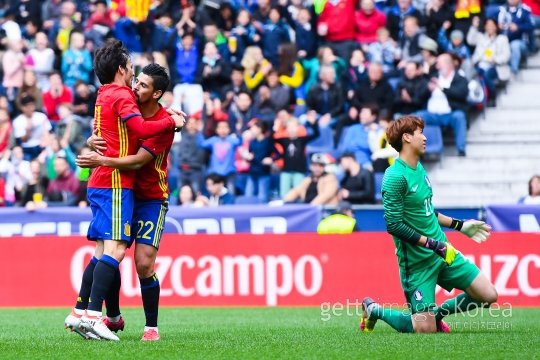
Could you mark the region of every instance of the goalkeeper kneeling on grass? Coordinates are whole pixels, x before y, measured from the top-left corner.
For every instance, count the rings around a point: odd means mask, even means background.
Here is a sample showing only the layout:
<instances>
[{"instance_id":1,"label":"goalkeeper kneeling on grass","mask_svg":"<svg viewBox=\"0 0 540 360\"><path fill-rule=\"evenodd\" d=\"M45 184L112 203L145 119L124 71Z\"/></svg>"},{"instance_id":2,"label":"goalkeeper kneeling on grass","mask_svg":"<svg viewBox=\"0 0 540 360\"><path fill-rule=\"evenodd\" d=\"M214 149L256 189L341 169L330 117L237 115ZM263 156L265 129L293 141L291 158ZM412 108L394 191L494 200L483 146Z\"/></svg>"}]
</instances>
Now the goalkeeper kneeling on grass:
<instances>
[{"instance_id":1,"label":"goalkeeper kneeling on grass","mask_svg":"<svg viewBox=\"0 0 540 360\"><path fill-rule=\"evenodd\" d=\"M488 306L497 300L497 293L495 287L480 271L478 267L467 260L447 240L441 226L456 229L480 244L490 236L490 226L479 220L457 220L436 212L432 204L432 188L425 170L419 160L425 151L426 139L423 133L424 123L418 116L406 115L393 122L387 130L387 140L398 151L400 156L391 167L386 170L382 186L384 214L388 232L393 236L400 269L401 282L411 314L387 308L374 302L371 298L365 298L362 303L363 311L360 327L363 332L372 332L378 319L382 320L398 331L403 332L434 333L438 331L449 332L450 328L443 320L444 316ZM439 306L435 305L435 292L436 284L449 291L456 288L465 292Z\"/></svg>"}]
</instances>

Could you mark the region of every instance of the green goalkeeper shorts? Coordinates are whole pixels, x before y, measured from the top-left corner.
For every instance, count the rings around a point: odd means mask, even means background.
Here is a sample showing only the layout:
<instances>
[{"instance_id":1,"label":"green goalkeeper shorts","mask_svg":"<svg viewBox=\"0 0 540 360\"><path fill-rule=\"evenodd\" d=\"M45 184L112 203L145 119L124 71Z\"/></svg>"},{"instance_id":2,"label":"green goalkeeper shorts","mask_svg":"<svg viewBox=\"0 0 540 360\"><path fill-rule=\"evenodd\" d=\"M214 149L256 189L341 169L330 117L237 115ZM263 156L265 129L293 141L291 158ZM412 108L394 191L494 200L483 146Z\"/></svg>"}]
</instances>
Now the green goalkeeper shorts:
<instances>
[{"instance_id":1,"label":"green goalkeeper shorts","mask_svg":"<svg viewBox=\"0 0 540 360\"><path fill-rule=\"evenodd\" d=\"M439 285L448 291L450 291L455 288L462 290L468 288L480 272L479 268L467 259L460 253L458 253L453 264L450 266L446 265L441 259L434 264L425 268L412 272L408 272L402 268L400 272L402 286L407 301L413 314L416 313L429 311L436 307L435 296L436 285Z\"/></svg>"}]
</instances>

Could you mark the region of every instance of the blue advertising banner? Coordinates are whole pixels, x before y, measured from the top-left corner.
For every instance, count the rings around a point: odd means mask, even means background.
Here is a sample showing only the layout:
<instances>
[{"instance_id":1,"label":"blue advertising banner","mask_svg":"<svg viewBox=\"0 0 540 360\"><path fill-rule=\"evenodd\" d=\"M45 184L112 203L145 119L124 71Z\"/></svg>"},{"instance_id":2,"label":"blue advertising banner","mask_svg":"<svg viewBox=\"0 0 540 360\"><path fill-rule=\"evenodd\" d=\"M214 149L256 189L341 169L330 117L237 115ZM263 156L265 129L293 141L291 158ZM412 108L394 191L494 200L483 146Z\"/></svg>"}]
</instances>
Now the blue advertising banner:
<instances>
[{"instance_id":1,"label":"blue advertising banner","mask_svg":"<svg viewBox=\"0 0 540 360\"><path fill-rule=\"evenodd\" d=\"M499 205L486 207L486 221L492 226L495 231L510 231L533 232L540 232L540 205L519 205Z\"/></svg>"},{"instance_id":2,"label":"blue advertising banner","mask_svg":"<svg viewBox=\"0 0 540 360\"><path fill-rule=\"evenodd\" d=\"M188 208L172 206L167 213L164 232L175 234L224 234L247 233L258 234L271 233L282 234L292 232L315 232L318 224L321 219L322 212L319 207L307 205L291 205L275 207L260 205L236 205L230 206L195 208ZM91 219L91 210L87 209L56 207L33 212L29 212L22 208L5 208L0 211L0 236L6 237L18 235L29 236L52 234L61 236L80 235L85 236Z\"/></svg>"}]
</instances>

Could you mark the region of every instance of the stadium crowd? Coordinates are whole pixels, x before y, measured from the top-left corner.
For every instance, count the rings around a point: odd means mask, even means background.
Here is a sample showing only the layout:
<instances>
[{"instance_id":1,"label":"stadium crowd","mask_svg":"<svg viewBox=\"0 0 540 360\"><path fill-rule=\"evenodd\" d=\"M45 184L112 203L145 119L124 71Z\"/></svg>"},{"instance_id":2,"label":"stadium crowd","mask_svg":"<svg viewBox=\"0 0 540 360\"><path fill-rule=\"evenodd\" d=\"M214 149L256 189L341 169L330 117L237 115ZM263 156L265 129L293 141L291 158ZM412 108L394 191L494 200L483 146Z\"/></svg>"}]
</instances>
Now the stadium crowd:
<instances>
[{"instance_id":1,"label":"stadium crowd","mask_svg":"<svg viewBox=\"0 0 540 360\"><path fill-rule=\"evenodd\" d=\"M272 200L332 205L344 200L354 204L376 203L376 185L397 153L385 142L385 129L399 114L419 114L432 131L453 132L458 156L466 156L466 135L471 107L496 106L497 89L516 75L530 53L535 51L534 32L540 11L537 1L508 1L448 0L199 0L108 0L75 1L49 0L0 0L0 206L25 206L29 209L56 205L86 206L86 185L90 170L76 167L76 155L90 151L85 140L91 133L98 82L93 73L92 54L109 36L120 39L132 54L136 72L149 63L156 62L168 68L173 84L160 102L184 110L190 118L186 127L175 140L169 161L169 181L172 205L197 206L239 203L265 203Z\"/></svg>"}]
</instances>

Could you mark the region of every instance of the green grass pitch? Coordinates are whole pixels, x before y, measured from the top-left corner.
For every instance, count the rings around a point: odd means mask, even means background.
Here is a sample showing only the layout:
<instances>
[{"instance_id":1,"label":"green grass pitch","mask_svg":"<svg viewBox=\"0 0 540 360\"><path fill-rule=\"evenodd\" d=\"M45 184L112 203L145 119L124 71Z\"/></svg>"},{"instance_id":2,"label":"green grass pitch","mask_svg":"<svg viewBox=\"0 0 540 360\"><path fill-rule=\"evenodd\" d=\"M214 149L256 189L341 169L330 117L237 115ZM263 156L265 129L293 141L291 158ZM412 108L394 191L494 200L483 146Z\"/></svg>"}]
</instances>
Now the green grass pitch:
<instances>
[{"instance_id":1,"label":"green grass pitch","mask_svg":"<svg viewBox=\"0 0 540 360\"><path fill-rule=\"evenodd\" d=\"M540 358L540 309L513 309L510 317L477 316L451 316L446 320L455 328L451 334L420 335L416 334L399 334L385 324L379 322L373 334L363 334L358 330L358 316L342 314L323 322L320 308L163 308L160 312L160 332L162 340L155 343L142 343L140 339L144 322L142 308L123 309L127 329L119 334L121 342L86 341L77 335L64 330L63 321L69 310L63 309L0 309L0 359L134 359L229 358L234 359L257 358L273 359L278 358L357 359L477 359L508 358L525 359Z\"/></svg>"}]
</instances>

